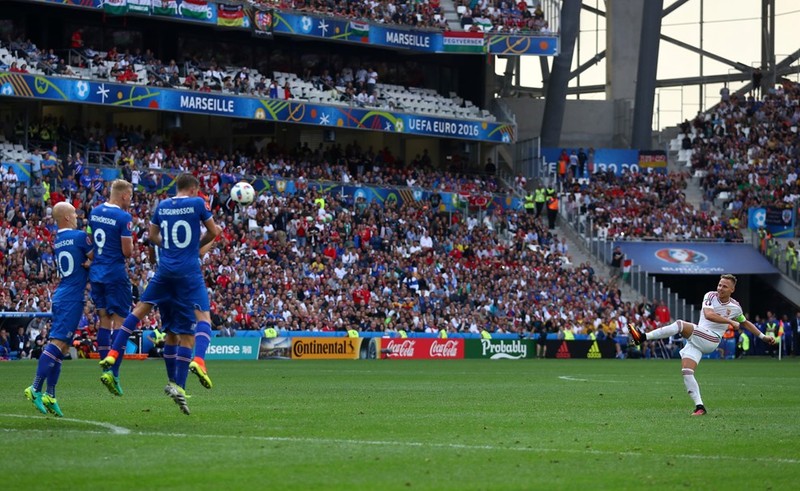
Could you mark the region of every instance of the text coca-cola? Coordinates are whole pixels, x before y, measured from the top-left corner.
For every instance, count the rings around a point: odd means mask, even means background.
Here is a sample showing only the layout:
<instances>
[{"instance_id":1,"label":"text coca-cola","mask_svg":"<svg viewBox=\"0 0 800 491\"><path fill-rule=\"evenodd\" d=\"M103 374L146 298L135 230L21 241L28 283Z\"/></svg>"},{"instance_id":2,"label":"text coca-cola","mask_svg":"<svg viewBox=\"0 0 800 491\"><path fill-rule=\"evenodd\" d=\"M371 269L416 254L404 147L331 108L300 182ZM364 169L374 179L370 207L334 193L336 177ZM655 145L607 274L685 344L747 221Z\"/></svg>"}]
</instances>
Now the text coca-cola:
<instances>
[{"instance_id":1,"label":"text coca-cola","mask_svg":"<svg viewBox=\"0 0 800 491\"><path fill-rule=\"evenodd\" d=\"M388 358L405 359L462 359L464 356L464 343L462 339L417 338L419 339L392 339L384 341L384 356Z\"/></svg>"}]
</instances>

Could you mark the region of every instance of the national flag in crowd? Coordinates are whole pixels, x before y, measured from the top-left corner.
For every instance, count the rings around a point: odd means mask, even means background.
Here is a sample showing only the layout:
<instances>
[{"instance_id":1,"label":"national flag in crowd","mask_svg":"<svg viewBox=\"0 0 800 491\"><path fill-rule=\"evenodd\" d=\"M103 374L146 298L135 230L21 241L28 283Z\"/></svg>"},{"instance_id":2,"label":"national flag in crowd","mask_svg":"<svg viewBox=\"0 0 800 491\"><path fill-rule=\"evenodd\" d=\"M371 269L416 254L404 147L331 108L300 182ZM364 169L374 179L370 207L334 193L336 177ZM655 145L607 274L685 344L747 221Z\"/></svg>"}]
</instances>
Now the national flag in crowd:
<instances>
[{"instance_id":1,"label":"national flag in crowd","mask_svg":"<svg viewBox=\"0 0 800 491\"><path fill-rule=\"evenodd\" d=\"M153 14L160 15L173 16L177 15L178 7L177 0L152 0Z\"/></svg>"},{"instance_id":2,"label":"national flag in crowd","mask_svg":"<svg viewBox=\"0 0 800 491\"><path fill-rule=\"evenodd\" d=\"M357 21L350 21L349 26L350 32L354 34L358 38L367 38L368 41L369 33L369 23L365 22Z\"/></svg>"},{"instance_id":3,"label":"national flag in crowd","mask_svg":"<svg viewBox=\"0 0 800 491\"><path fill-rule=\"evenodd\" d=\"M205 0L182 0L180 7L180 12L183 17L197 19L206 19L208 12L208 2Z\"/></svg>"},{"instance_id":4,"label":"national flag in crowd","mask_svg":"<svg viewBox=\"0 0 800 491\"><path fill-rule=\"evenodd\" d=\"M483 32L459 32L453 31L443 33L443 49L445 52L462 53L482 53L484 49L485 40Z\"/></svg>"},{"instance_id":5,"label":"national flag in crowd","mask_svg":"<svg viewBox=\"0 0 800 491\"><path fill-rule=\"evenodd\" d=\"M622 268L623 278L626 279L628 278L631 272L632 266L632 259L625 259L623 262Z\"/></svg>"},{"instance_id":6,"label":"national flag in crowd","mask_svg":"<svg viewBox=\"0 0 800 491\"><path fill-rule=\"evenodd\" d=\"M128 0L105 0L103 6L106 13L117 15L122 15L127 13L128 9Z\"/></svg>"},{"instance_id":7,"label":"national flag in crowd","mask_svg":"<svg viewBox=\"0 0 800 491\"><path fill-rule=\"evenodd\" d=\"M127 0L128 12L132 13L143 14L149 15L151 7L151 0Z\"/></svg>"},{"instance_id":8,"label":"national flag in crowd","mask_svg":"<svg viewBox=\"0 0 800 491\"><path fill-rule=\"evenodd\" d=\"M244 10L242 5L233 5L219 4L217 7L217 23L219 26L236 27L242 27L244 23Z\"/></svg>"}]
</instances>

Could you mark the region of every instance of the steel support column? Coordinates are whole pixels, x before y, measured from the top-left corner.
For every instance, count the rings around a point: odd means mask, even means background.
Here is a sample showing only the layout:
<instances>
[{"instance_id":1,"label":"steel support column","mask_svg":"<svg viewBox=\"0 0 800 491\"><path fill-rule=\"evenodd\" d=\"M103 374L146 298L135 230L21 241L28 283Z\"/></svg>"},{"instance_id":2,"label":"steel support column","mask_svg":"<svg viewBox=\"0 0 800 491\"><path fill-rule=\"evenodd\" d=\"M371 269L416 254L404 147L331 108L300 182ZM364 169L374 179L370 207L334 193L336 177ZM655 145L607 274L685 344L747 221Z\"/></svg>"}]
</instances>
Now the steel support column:
<instances>
[{"instance_id":1,"label":"steel support column","mask_svg":"<svg viewBox=\"0 0 800 491\"><path fill-rule=\"evenodd\" d=\"M644 3L641 29L640 48L638 61L631 144L634 149L650 149L652 144L652 122L656 83L663 0L649 0Z\"/></svg>"},{"instance_id":2,"label":"steel support column","mask_svg":"<svg viewBox=\"0 0 800 491\"><path fill-rule=\"evenodd\" d=\"M762 25L761 54L761 68L763 75L760 89L760 93L764 95L764 87L772 88L776 83L775 64L775 0L762 0L761 25Z\"/></svg>"},{"instance_id":3,"label":"steel support column","mask_svg":"<svg viewBox=\"0 0 800 491\"><path fill-rule=\"evenodd\" d=\"M580 21L581 0L564 0L562 6L561 17L561 50L559 55L554 58L553 65L549 80L546 86L546 95L541 134L542 146L555 147L559 145L566 103L566 96L576 39L579 31Z\"/></svg>"}]
</instances>

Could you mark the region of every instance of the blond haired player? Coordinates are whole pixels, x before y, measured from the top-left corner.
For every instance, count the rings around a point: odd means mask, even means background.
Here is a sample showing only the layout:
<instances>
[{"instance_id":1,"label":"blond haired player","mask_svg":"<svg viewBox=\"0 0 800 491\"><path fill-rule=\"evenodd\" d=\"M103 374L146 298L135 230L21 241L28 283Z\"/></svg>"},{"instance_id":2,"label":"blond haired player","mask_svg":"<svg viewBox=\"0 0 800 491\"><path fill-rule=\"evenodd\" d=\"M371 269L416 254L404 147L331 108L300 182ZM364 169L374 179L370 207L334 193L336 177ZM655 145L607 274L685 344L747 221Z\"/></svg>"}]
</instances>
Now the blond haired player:
<instances>
[{"instance_id":1,"label":"blond haired player","mask_svg":"<svg viewBox=\"0 0 800 491\"><path fill-rule=\"evenodd\" d=\"M726 274L720 276L716 291L710 291L704 295L701 314L698 324L680 320L647 333L641 331L630 325L630 336L637 345L647 340L663 339L680 333L687 342L680 352L682 360L682 373L687 392L697 406L691 415L700 416L707 413L700 394L699 386L694 376L695 369L703 355L713 352L717 347L729 325L735 330L742 326L767 344L775 344L774 337L766 335L744 317L740 304L730 296L735 290L737 280L734 275Z\"/></svg>"}]
</instances>

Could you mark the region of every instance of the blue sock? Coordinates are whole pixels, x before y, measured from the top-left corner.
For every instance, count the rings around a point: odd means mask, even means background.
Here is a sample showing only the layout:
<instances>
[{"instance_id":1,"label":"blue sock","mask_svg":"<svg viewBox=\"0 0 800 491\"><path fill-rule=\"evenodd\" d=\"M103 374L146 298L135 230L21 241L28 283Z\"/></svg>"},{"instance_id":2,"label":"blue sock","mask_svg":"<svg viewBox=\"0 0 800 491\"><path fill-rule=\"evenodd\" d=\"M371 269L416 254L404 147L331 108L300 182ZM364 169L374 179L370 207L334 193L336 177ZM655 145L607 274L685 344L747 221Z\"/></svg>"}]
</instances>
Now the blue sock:
<instances>
[{"instance_id":1,"label":"blue sock","mask_svg":"<svg viewBox=\"0 0 800 491\"><path fill-rule=\"evenodd\" d=\"M119 373L120 367L124 357L125 350L124 348L120 351L118 351L119 355L116 359L115 363L110 369L114 377L119 377ZM122 331L118 330L114 332L117 332L117 338Z\"/></svg>"},{"instance_id":2,"label":"blue sock","mask_svg":"<svg viewBox=\"0 0 800 491\"><path fill-rule=\"evenodd\" d=\"M211 326L207 321L201 321L196 324L195 335L195 343L194 356L203 360L205 360L205 355L210 343L212 333Z\"/></svg>"},{"instance_id":3,"label":"blue sock","mask_svg":"<svg viewBox=\"0 0 800 491\"><path fill-rule=\"evenodd\" d=\"M119 326L115 332L113 340L112 349L116 350L119 353L124 353L127 345L127 342L131 335L136 329L139 323L139 319L131 313L126 317L121 326Z\"/></svg>"},{"instance_id":4,"label":"blue sock","mask_svg":"<svg viewBox=\"0 0 800 491\"><path fill-rule=\"evenodd\" d=\"M112 331L108 328L100 327L97 332L97 338L98 350L99 356L101 360L105 358L111 348L111 339Z\"/></svg>"},{"instance_id":5,"label":"blue sock","mask_svg":"<svg viewBox=\"0 0 800 491\"><path fill-rule=\"evenodd\" d=\"M60 375L62 366L63 354L60 349L56 348L57 358L49 373L47 377L47 386L46 393L54 398L56 397L55 388L58 382ZM55 345L50 345L53 346L55 349Z\"/></svg>"},{"instance_id":6,"label":"blue sock","mask_svg":"<svg viewBox=\"0 0 800 491\"><path fill-rule=\"evenodd\" d=\"M189 364L191 360L192 352L192 348L177 346L175 376L175 383L184 389L188 375L189 369Z\"/></svg>"},{"instance_id":7,"label":"blue sock","mask_svg":"<svg viewBox=\"0 0 800 491\"><path fill-rule=\"evenodd\" d=\"M36 373L32 386L36 392L41 392L42 386L44 382L47 378L56 361L60 361L60 349L51 343L48 343L44 349L38 361Z\"/></svg>"},{"instance_id":8,"label":"blue sock","mask_svg":"<svg viewBox=\"0 0 800 491\"><path fill-rule=\"evenodd\" d=\"M163 348L163 356L166 367L169 382L175 382L176 370L176 355L178 347L179 346L175 345L165 344Z\"/></svg>"}]
</instances>

